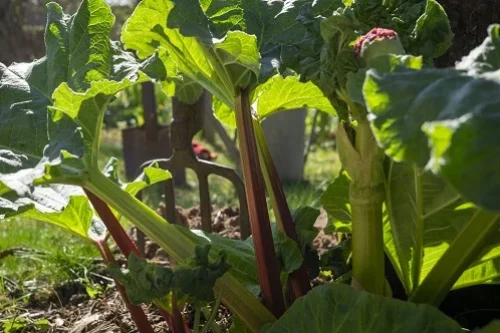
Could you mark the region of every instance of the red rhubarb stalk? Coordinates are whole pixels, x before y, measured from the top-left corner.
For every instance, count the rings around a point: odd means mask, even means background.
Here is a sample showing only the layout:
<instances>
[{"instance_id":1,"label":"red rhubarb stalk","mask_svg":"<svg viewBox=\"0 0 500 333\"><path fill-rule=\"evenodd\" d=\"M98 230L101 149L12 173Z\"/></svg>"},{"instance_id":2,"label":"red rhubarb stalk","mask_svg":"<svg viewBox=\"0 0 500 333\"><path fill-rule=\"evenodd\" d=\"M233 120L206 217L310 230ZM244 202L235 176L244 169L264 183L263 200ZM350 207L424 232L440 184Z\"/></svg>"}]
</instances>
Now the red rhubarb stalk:
<instances>
[{"instance_id":1,"label":"red rhubarb stalk","mask_svg":"<svg viewBox=\"0 0 500 333\"><path fill-rule=\"evenodd\" d=\"M288 237L295 241L300 247L299 240L294 224L293 220L279 176L278 172L274 163L263 133L262 127L258 121L254 119L253 123L258 145L259 156L261 160L261 166L268 192L270 196L273 209L278 227ZM294 298L295 300L308 293L311 288L304 261L301 267L297 270L293 272L289 276Z\"/></svg>"},{"instance_id":2,"label":"red rhubarb stalk","mask_svg":"<svg viewBox=\"0 0 500 333\"><path fill-rule=\"evenodd\" d=\"M102 200L91 192L85 189L85 192L93 206L115 241L122 254L128 258L132 252L139 258L143 257L126 232L121 225L116 217L111 210L107 203ZM170 328L174 329L172 315L157 305L160 312L166 321ZM185 330L178 331L172 330L176 333L190 332L190 330ZM180 316L180 312L176 315Z\"/></svg>"},{"instance_id":3,"label":"red rhubarb stalk","mask_svg":"<svg viewBox=\"0 0 500 333\"><path fill-rule=\"evenodd\" d=\"M242 89L239 94L235 99L235 110L239 144L241 152L241 161L247 201L248 202L249 216L258 270L258 276L264 303L269 310L278 318L285 312L285 306L281 288L278 266L278 260L275 252L267 207L263 176L260 168L259 157L256 142L249 99L249 94L247 89Z\"/></svg>"}]
</instances>

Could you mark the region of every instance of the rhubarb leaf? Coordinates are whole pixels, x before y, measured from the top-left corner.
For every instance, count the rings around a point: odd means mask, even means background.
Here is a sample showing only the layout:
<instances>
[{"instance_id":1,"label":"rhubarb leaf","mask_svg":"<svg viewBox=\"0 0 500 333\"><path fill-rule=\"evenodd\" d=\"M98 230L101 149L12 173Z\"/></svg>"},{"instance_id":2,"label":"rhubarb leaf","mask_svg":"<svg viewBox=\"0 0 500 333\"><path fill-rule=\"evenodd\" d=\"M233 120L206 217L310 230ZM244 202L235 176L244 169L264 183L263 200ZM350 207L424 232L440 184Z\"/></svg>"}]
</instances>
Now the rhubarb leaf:
<instances>
[{"instance_id":1,"label":"rhubarb leaf","mask_svg":"<svg viewBox=\"0 0 500 333\"><path fill-rule=\"evenodd\" d=\"M188 37L181 34L179 30L167 27L167 20L173 7L173 2L169 0L143 0L136 8L134 12L124 25L122 33L122 39L126 48L137 51L139 56L143 58L147 57L158 51L166 69L166 78L159 78L169 83L169 93L177 89L170 86L173 84L178 84L195 82L229 105L233 104L233 90L229 78L213 52L209 52L209 47L194 37ZM214 68L213 64L218 63L218 67Z\"/></svg>"},{"instance_id":2,"label":"rhubarb leaf","mask_svg":"<svg viewBox=\"0 0 500 333\"><path fill-rule=\"evenodd\" d=\"M157 300L161 303L168 295L172 291L181 293L181 297L184 295L194 300L206 302L214 301L215 297L213 291L213 287L217 279L224 275L229 268L226 262L224 252L218 252L215 262L210 262L208 254L210 250L211 245L206 245L202 247L198 246L195 249L195 254L193 258L179 264L173 269L156 264L149 263L144 259L140 259L132 252L129 258L127 270L123 271L117 266L111 266L110 271L117 280L124 285L130 300L133 304L150 303Z\"/></svg>"},{"instance_id":3,"label":"rhubarb leaf","mask_svg":"<svg viewBox=\"0 0 500 333\"><path fill-rule=\"evenodd\" d=\"M388 171L386 207L388 218L384 220L386 232L384 235L387 252L393 262L397 263L400 271L401 280L410 296L424 280L466 226L471 224L478 212L477 208L467 202L441 179L428 172L424 172L415 165L407 163L396 163L392 162ZM465 269L457 281L453 281L453 289L489 282L500 275L500 270L497 265L500 259L500 244L494 234L488 236L488 240L480 245L482 249L470 267Z\"/></svg>"},{"instance_id":4,"label":"rhubarb leaf","mask_svg":"<svg viewBox=\"0 0 500 333\"><path fill-rule=\"evenodd\" d=\"M496 166L500 161L500 140L495 130L500 124L495 113L500 104L500 99L497 93L500 86L498 52L500 38L498 25L494 25L489 28L489 37L461 63L457 64L457 69L427 69L419 71L406 71L390 74L382 74L374 70L368 72L363 91L366 103L371 115L371 120L374 133L385 152L396 161L411 161L430 168L436 173L440 173L464 198L488 210L500 211L499 201L500 195L500 173ZM472 61L477 61L475 67Z\"/></svg>"},{"instance_id":5,"label":"rhubarb leaf","mask_svg":"<svg viewBox=\"0 0 500 333\"><path fill-rule=\"evenodd\" d=\"M48 144L47 127L47 106L51 103L46 81L47 71L47 61L45 58L29 64L14 64L10 67L0 64L0 111L0 172L5 174L36 166L43 155L43 149Z\"/></svg>"},{"instance_id":6,"label":"rhubarb leaf","mask_svg":"<svg viewBox=\"0 0 500 333\"><path fill-rule=\"evenodd\" d=\"M69 91L76 92L78 96L91 87L91 81L99 82L112 76L137 77L138 64L126 65L125 60L133 61L129 55L118 53L116 45L109 42L109 34L114 18L108 5L102 0L86 0L81 3L76 14L70 16L63 13L61 7L53 2L48 5L48 15L45 38L47 56L30 64L14 64L8 68L0 64L1 95L9 98L0 100L0 138L5 137L1 140L0 167L2 173L11 174L23 169L34 168L31 173L26 171L18 176L18 182L28 184L39 177L39 182L54 181L64 179L74 182L85 177L84 163L81 159L84 153L84 144L78 124L72 121L70 117L59 114L54 119L48 109L53 103L53 98L58 98L60 102L71 97ZM82 126L88 130L83 136L87 141L96 138L95 134L89 136L88 126ZM87 118L97 117L95 111L96 105L92 105ZM92 144L87 142L87 153ZM136 75L131 73L135 65ZM69 110L68 114L75 113L75 110ZM97 154L97 150L93 149L92 154ZM99 145L94 141L94 148Z\"/></svg>"},{"instance_id":7,"label":"rhubarb leaf","mask_svg":"<svg viewBox=\"0 0 500 333\"><path fill-rule=\"evenodd\" d=\"M360 292L347 285L332 283L316 287L306 295L295 301L288 311L274 323L265 325L262 330L263 333L278 333L309 332L313 333L326 332L350 332L354 333L371 332L398 332L433 333L444 332L457 333L462 332L460 325L434 307L423 304L419 305L376 295L365 292Z\"/></svg>"},{"instance_id":8,"label":"rhubarb leaf","mask_svg":"<svg viewBox=\"0 0 500 333\"><path fill-rule=\"evenodd\" d=\"M124 183L119 176L119 160L113 157L111 158L103 169L102 173L108 178L117 184L125 191L133 196L135 196L142 190L157 183L170 179L171 175L169 171L160 168L158 162L154 162L149 166L145 167L140 175L134 180L128 183Z\"/></svg>"},{"instance_id":9,"label":"rhubarb leaf","mask_svg":"<svg viewBox=\"0 0 500 333\"><path fill-rule=\"evenodd\" d=\"M333 105L340 117L347 120L348 116L347 102L342 92L346 89L348 73L357 71L360 67L354 55L353 44L358 37L366 33L374 27L381 27L393 30L397 32L406 51L410 54L418 56L422 55L427 62L439 56L451 45L452 34L446 14L441 6L433 0L408 1L354 0L339 4L333 15L329 12L317 13L318 2L296 2L291 6L302 7L296 21L303 25L304 29L295 31L295 34L285 41L281 41L282 47L281 57L285 65L299 73L304 81L311 81L318 85Z\"/></svg>"},{"instance_id":10,"label":"rhubarb leaf","mask_svg":"<svg viewBox=\"0 0 500 333\"><path fill-rule=\"evenodd\" d=\"M231 266L230 273L234 276L251 292L256 296L258 296L260 292L260 288L257 276L257 268L255 260L255 254L252 242L231 239L220 236L216 234L207 234L200 230L189 230L179 227L178 229L199 245L203 246L210 243L215 255L222 251L226 253L227 262Z\"/></svg>"},{"instance_id":11,"label":"rhubarb leaf","mask_svg":"<svg viewBox=\"0 0 500 333\"><path fill-rule=\"evenodd\" d=\"M334 115L335 111L327 99L319 88L311 82L300 82L298 77L294 76L289 76L285 78L275 75L265 83L256 88L253 98L253 102L257 104L256 109L258 118L261 121L279 111L290 110L306 107L317 109Z\"/></svg>"},{"instance_id":12,"label":"rhubarb leaf","mask_svg":"<svg viewBox=\"0 0 500 333\"><path fill-rule=\"evenodd\" d=\"M103 223L94 213L87 198L82 190L78 187L66 185L52 185L50 186L38 186L33 188L27 193L23 193L22 196L14 192L9 193L0 198L0 219L23 218L31 219L49 223L56 225L88 241L99 241L103 239L106 233L106 229Z\"/></svg>"},{"instance_id":13,"label":"rhubarb leaf","mask_svg":"<svg viewBox=\"0 0 500 333\"><path fill-rule=\"evenodd\" d=\"M89 89L82 93L75 92L69 87L67 83L62 83L53 94L54 104L50 109L54 112L53 120L57 123L62 117L62 113L72 118L80 126L85 145L85 153L88 165L97 167L101 128L104 116L105 107L109 101L117 92L126 88L134 84L147 81L148 79L144 74L140 73L139 78L134 82L127 78L121 81L100 80L92 82Z\"/></svg>"}]
</instances>

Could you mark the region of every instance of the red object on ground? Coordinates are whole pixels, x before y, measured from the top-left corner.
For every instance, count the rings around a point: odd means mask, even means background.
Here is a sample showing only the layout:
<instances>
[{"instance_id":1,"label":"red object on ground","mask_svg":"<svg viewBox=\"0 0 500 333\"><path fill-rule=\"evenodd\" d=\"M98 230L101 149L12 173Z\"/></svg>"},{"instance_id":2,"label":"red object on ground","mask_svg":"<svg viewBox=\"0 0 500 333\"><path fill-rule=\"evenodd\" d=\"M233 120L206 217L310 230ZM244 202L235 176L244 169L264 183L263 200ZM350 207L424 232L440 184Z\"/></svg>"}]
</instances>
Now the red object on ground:
<instances>
[{"instance_id":1,"label":"red object on ground","mask_svg":"<svg viewBox=\"0 0 500 333\"><path fill-rule=\"evenodd\" d=\"M205 147L197 141L193 141L192 144L193 150L195 154L199 159L208 160L208 161L213 160L217 158L217 154L211 152Z\"/></svg>"}]
</instances>

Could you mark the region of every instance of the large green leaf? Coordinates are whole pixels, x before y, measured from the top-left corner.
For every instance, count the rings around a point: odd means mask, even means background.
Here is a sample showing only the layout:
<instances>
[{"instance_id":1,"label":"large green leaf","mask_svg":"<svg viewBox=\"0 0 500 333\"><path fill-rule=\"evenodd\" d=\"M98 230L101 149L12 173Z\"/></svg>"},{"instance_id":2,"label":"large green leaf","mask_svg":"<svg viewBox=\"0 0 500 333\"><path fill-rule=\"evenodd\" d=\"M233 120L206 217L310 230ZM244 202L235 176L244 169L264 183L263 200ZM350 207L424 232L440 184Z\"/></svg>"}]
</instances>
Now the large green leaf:
<instances>
[{"instance_id":1,"label":"large green leaf","mask_svg":"<svg viewBox=\"0 0 500 333\"><path fill-rule=\"evenodd\" d=\"M50 186L39 186L35 187L27 193L23 193L22 196L12 192L0 198L0 220L16 218L27 218L49 223L56 225L88 241L98 241L104 238L106 231L104 224L94 213L87 198L82 190L77 187L65 185L52 185Z\"/></svg>"},{"instance_id":2,"label":"large green leaf","mask_svg":"<svg viewBox=\"0 0 500 333\"><path fill-rule=\"evenodd\" d=\"M182 35L178 29L167 27L167 20L173 7L172 0L143 0L136 8L134 12L124 25L122 33L122 39L126 48L135 50L143 58L154 54L157 49L167 71L165 80L172 84L181 84L186 81L181 77L189 77L188 84L192 84L192 80L229 105L233 104L233 89L230 78L210 46L195 38ZM175 77L176 81L169 79ZM170 87L170 92L175 90Z\"/></svg>"},{"instance_id":3,"label":"large green leaf","mask_svg":"<svg viewBox=\"0 0 500 333\"><path fill-rule=\"evenodd\" d=\"M88 165L97 167L101 128L107 103L117 92L137 83L146 81L149 79L142 73L136 81L132 81L127 78L121 81L102 80L92 82L89 89L82 93L76 92L69 87L67 83L62 83L53 94L54 105L50 109L54 111L53 119L56 123L63 118L61 114L65 114L75 121L80 126L85 145L85 153L88 160Z\"/></svg>"},{"instance_id":4,"label":"large green leaf","mask_svg":"<svg viewBox=\"0 0 500 333\"><path fill-rule=\"evenodd\" d=\"M391 162L387 170L386 197L383 214L384 232L384 245L387 253L408 294L411 295L427 276L465 228L472 225L479 210L466 201L441 179L413 164ZM468 268L464 267L462 273L452 284L453 289L484 283L488 283L499 277L500 247L498 232L490 235L480 245L482 250L473 257ZM348 198L350 179L343 171L321 196L321 203L329 216L332 229L341 232L351 232L351 219ZM463 249L463 254L469 249Z\"/></svg>"},{"instance_id":5,"label":"large green leaf","mask_svg":"<svg viewBox=\"0 0 500 333\"><path fill-rule=\"evenodd\" d=\"M54 91L60 83L67 82L72 89L80 91L88 88L90 82L107 78L111 72L111 45L109 39L109 34L114 21L114 17L109 6L103 0L84 0L80 5L76 14L72 16L64 14L61 7L53 2L48 5L48 18L45 41L47 50L48 72L48 85L49 91Z\"/></svg>"},{"instance_id":6,"label":"large green leaf","mask_svg":"<svg viewBox=\"0 0 500 333\"><path fill-rule=\"evenodd\" d=\"M364 88L364 96L369 110L372 114L372 125L375 135L387 154L397 161L413 161L422 166L428 165L433 171L441 173L450 184L465 198L489 210L500 210L500 172L496 166L500 161L500 140L494 129L500 125L497 114L500 103L498 92L500 80L499 71L499 25L489 27L489 36L482 45L454 69L430 69L419 71L406 71L385 75L372 70L368 72Z\"/></svg>"},{"instance_id":7,"label":"large green leaf","mask_svg":"<svg viewBox=\"0 0 500 333\"><path fill-rule=\"evenodd\" d=\"M266 82L256 87L251 97L251 101L256 112L255 114L259 121L263 121L266 118L278 112L306 107L318 109L330 114L335 114L335 110L319 88L311 82L300 82L298 77L294 76L288 76L285 78L279 75L275 75ZM235 115L232 109L217 99L213 99L213 105L217 118L227 125L232 127L236 127Z\"/></svg>"},{"instance_id":8,"label":"large green leaf","mask_svg":"<svg viewBox=\"0 0 500 333\"><path fill-rule=\"evenodd\" d=\"M38 163L43 153L43 149L48 142L47 131L47 107L50 102L50 95L47 89L46 77L47 73L47 60L44 58L30 64L14 64L8 68L0 63L0 85L1 89L0 108L0 173L11 173L24 168L33 167Z\"/></svg>"},{"instance_id":9,"label":"large green leaf","mask_svg":"<svg viewBox=\"0 0 500 333\"><path fill-rule=\"evenodd\" d=\"M427 305L418 305L363 292L359 292L344 284L327 284L315 288L305 296L295 301L285 314L274 323L265 325L260 332L267 333L275 333L309 332L313 333L334 332L350 332L355 333L376 332L435 333L442 332L457 333L462 332L461 328L457 323L434 307Z\"/></svg>"},{"instance_id":10,"label":"large green leaf","mask_svg":"<svg viewBox=\"0 0 500 333\"><path fill-rule=\"evenodd\" d=\"M387 178L387 196L386 200L387 216L384 237L385 245L392 262L396 263L397 270L408 294L412 295L424 281L432 270L439 269L438 265L440 260L447 254L449 249L466 233L471 235L480 210L465 201L441 179L428 172L424 172L414 164L392 162L389 168ZM467 249L457 249L463 256L447 264L457 268L462 267L455 277L450 277L449 287L454 289L490 281L500 275L500 269L496 268L499 259L500 245L494 234L486 234L484 239L471 239ZM471 250L471 257L466 260L466 254ZM496 223L491 224L487 221L489 225L495 227ZM442 278L447 273L443 271Z\"/></svg>"},{"instance_id":11,"label":"large green leaf","mask_svg":"<svg viewBox=\"0 0 500 333\"><path fill-rule=\"evenodd\" d=\"M338 9L333 12L322 12L318 15L316 7L321 6L321 2L295 2L292 6L301 7L300 14L296 19L305 27L302 31L296 30L294 35L290 35L288 40L283 41L281 57L285 65L300 73L303 80L310 80L317 84L329 99L341 118L348 119L348 110L345 98L341 93L346 87L348 73L357 71L361 65L354 59L353 44L356 39L376 26L395 30L398 34L406 51L410 54L418 56L423 55L428 61L442 54L451 44L452 35L446 14L441 6L434 0L403 1L367 0L354 0L345 3L336 2Z\"/></svg>"},{"instance_id":12,"label":"large green leaf","mask_svg":"<svg viewBox=\"0 0 500 333\"><path fill-rule=\"evenodd\" d=\"M327 99L318 87L311 82L300 82L298 77L294 76L283 77L276 75L265 83L257 87L253 100L257 103L256 109L258 118L262 121L267 117L279 111L286 110L291 110L304 107L314 108L335 115L335 111Z\"/></svg>"},{"instance_id":13,"label":"large green leaf","mask_svg":"<svg viewBox=\"0 0 500 333\"><path fill-rule=\"evenodd\" d=\"M295 19L299 9L281 1L222 1L218 0L210 1L189 0L185 1L167 0L144 0L137 8L124 27L122 38L127 48L136 49L141 57L152 55L155 51L164 52L163 60L167 69L167 77L180 77L189 78L189 82L196 82L211 93L217 99L227 106L220 112L222 120L231 124L233 118L231 110L233 106L233 98L238 87L253 87L258 82L264 82L279 69L279 42L290 39L297 31L305 29ZM175 91L172 86L166 85L168 93Z\"/></svg>"},{"instance_id":14,"label":"large green leaf","mask_svg":"<svg viewBox=\"0 0 500 333\"><path fill-rule=\"evenodd\" d=\"M82 92L90 88L91 82L121 76L136 77L140 66L131 58L119 53L116 46L109 41L109 34L114 18L109 7L104 0L86 0L81 3L76 14L71 16L64 14L61 7L54 3L49 3L45 39L47 56L30 64L15 64L7 68L0 64L1 95L6 97L0 100L0 128L1 148L0 171L5 174L37 166L37 174L46 164L50 164L50 170L46 170L52 179L64 174L77 178L82 176L83 162L76 160L83 156L83 143L78 125L68 117L60 117L56 123L52 121L48 108L52 103L53 93L62 82L68 90ZM28 183L39 176L29 178L26 173L18 178L24 178L23 183ZM134 66L126 66L127 61L134 62ZM135 75L131 73L135 65ZM89 140L89 132L85 136Z\"/></svg>"},{"instance_id":15,"label":"large green leaf","mask_svg":"<svg viewBox=\"0 0 500 333\"><path fill-rule=\"evenodd\" d=\"M245 1L237 0L214 0L210 1L190 0L173 0L175 6L168 20L169 27L178 27L184 35L197 37L209 43L212 37L220 38L230 31L243 31L251 35L257 36L259 49L262 56L261 63L266 70L261 73L260 82L264 82L279 69L280 53L279 43L292 39L296 36L304 34L305 26L295 19L299 14L301 5L312 2L307 0L300 0L291 2L267 0L249 0ZM329 5L323 2L318 5L318 14L321 10L328 11Z\"/></svg>"}]
</instances>

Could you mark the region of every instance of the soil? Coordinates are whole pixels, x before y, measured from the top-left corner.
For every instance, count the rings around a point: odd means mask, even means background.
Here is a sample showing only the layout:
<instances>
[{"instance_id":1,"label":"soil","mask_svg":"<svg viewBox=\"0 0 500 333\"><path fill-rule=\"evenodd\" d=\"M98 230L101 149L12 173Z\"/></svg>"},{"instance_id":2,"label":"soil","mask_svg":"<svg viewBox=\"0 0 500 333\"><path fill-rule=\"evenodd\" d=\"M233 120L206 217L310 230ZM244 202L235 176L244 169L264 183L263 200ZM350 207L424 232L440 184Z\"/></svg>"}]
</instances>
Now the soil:
<instances>
[{"instance_id":1,"label":"soil","mask_svg":"<svg viewBox=\"0 0 500 333\"><path fill-rule=\"evenodd\" d=\"M34 323L40 319L47 319L50 326L49 330L33 325L29 326L22 332L66 332L77 333L124 332L137 332L135 325L115 288L109 290L95 299L91 299L81 283L70 282L65 285L50 289L46 288L30 297L29 302L18 311L17 318L24 318L29 323ZM227 206L222 208L213 207L212 214L212 231L227 238L240 239L239 209ZM321 254L337 244L335 237L330 235L325 235L322 231L328 218L323 210L315 225L321 231L313 245ZM199 206L188 209L177 207L177 223L198 230L201 226L201 220ZM153 262L168 265L168 255L154 243L146 239L145 256ZM146 312L156 332L171 332L154 306L145 308ZM222 332L227 332L232 323L231 314L222 304L215 320ZM188 304L182 309L182 313L192 328L194 315L194 309ZM317 278L312 281L313 287L325 282ZM135 240L136 228L131 228L130 233L131 237ZM9 296L13 299L21 295L12 292ZM0 316L0 319L8 319L15 316Z\"/></svg>"}]
</instances>

